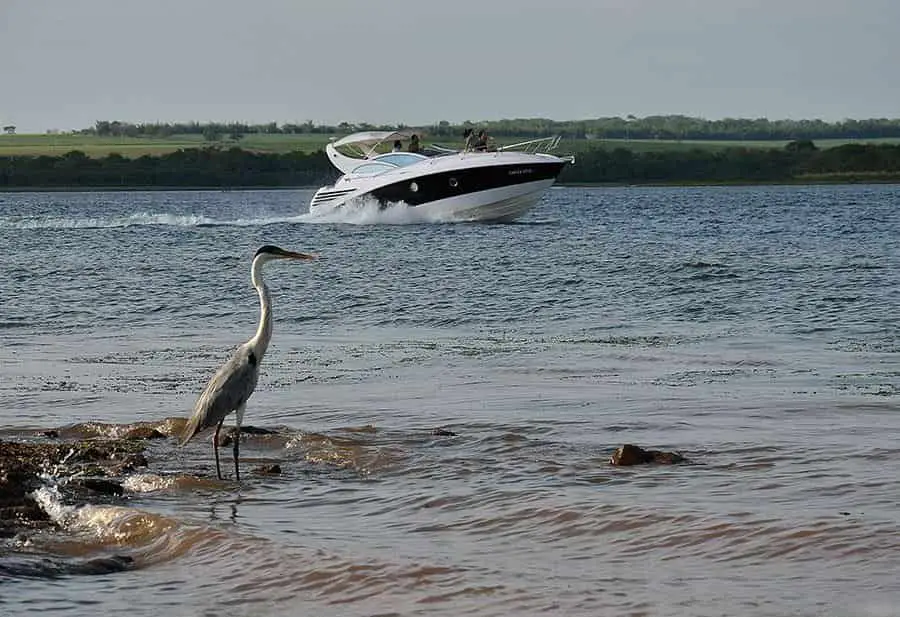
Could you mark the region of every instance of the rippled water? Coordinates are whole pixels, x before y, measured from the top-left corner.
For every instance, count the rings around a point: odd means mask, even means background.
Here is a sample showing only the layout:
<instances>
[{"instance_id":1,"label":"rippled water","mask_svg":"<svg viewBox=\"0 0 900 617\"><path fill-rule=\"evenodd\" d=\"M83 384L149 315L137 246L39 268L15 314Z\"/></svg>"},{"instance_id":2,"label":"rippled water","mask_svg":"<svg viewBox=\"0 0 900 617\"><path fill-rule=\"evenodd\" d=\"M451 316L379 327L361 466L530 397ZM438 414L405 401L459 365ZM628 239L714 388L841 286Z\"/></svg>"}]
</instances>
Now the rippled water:
<instances>
[{"instance_id":1,"label":"rippled water","mask_svg":"<svg viewBox=\"0 0 900 617\"><path fill-rule=\"evenodd\" d=\"M235 345L253 335L259 307L248 277L250 256L264 242L322 255L316 263L271 263L266 273L275 303L275 334L244 424L278 430L274 435L249 435L243 446L242 485L217 481L208 438L178 450L170 439L149 442L149 469L128 479L126 501L77 507L60 502L51 478L38 497L62 528L0 547L0 565L126 554L136 566L124 572L56 577L0 576L0 606L5 614L264 615L900 615L900 417L897 412L900 387L900 186L554 189L521 225L479 225L418 221L403 207L382 214L367 209L322 221L300 214L309 191L0 194L2 270L0 437L25 437L48 427L63 427L62 438L115 433L116 425L186 417L205 381ZM623 442L682 452L694 465L611 468L609 454ZM279 462L284 473L268 477L252 472L262 462Z\"/></svg>"}]
</instances>

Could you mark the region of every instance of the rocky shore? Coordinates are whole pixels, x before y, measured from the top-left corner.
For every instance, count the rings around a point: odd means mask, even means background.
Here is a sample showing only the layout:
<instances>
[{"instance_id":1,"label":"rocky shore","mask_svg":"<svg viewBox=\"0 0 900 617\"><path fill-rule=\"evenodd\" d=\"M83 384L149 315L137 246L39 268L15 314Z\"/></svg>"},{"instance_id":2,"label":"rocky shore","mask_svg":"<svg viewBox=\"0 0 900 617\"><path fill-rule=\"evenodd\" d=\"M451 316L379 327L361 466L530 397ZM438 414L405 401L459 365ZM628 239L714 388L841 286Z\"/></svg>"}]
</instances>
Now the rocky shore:
<instances>
[{"instance_id":1,"label":"rocky shore","mask_svg":"<svg viewBox=\"0 0 900 617\"><path fill-rule=\"evenodd\" d=\"M122 483L126 476L148 466L146 452L149 440L170 438L178 434L185 421L175 418L169 418L159 422L127 425L84 424L36 432L13 441L0 439L0 539L13 537L22 532L51 527L55 524L35 500L33 492L45 484L45 477L53 477L65 502L75 505L116 500L125 492ZM689 461L677 453L644 449L632 444L625 444L614 451L608 463L615 466L685 463ZM281 473L278 464L262 466L254 470L259 475ZM220 436L220 445L226 445L232 440L232 431L224 430ZM272 433L268 430L245 427L243 435ZM434 435L456 436L453 432L435 428Z\"/></svg>"},{"instance_id":2,"label":"rocky shore","mask_svg":"<svg viewBox=\"0 0 900 617\"><path fill-rule=\"evenodd\" d=\"M68 481L61 483L69 497L82 501L89 495L120 495L123 491L120 478L148 464L144 453L145 445L142 440L114 439L90 439L65 443L55 443L46 441L22 442L0 441L0 538L14 535L23 529L40 527L50 524L49 517L34 500L31 493L42 485L42 476L51 475Z\"/></svg>"},{"instance_id":3,"label":"rocky shore","mask_svg":"<svg viewBox=\"0 0 900 617\"><path fill-rule=\"evenodd\" d=\"M53 477L65 500L74 504L98 501L117 497L125 493L121 483L125 476L148 466L148 461L145 453L149 440L166 438L176 434L185 421L177 418L169 418L159 422L116 425L97 423L78 424L21 435L16 440L0 439L0 539L14 536L22 531L47 527L53 524L48 515L34 499L33 492L45 484L45 477Z\"/></svg>"}]
</instances>

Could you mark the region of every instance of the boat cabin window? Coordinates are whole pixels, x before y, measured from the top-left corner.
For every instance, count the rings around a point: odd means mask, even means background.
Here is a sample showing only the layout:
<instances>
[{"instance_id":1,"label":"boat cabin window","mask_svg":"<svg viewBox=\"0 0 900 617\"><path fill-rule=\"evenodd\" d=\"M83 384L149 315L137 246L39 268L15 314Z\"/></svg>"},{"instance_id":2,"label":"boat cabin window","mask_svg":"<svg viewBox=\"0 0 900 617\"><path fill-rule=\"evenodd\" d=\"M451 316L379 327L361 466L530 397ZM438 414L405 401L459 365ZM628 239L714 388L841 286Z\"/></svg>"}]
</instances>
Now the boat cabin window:
<instances>
[{"instance_id":1,"label":"boat cabin window","mask_svg":"<svg viewBox=\"0 0 900 617\"><path fill-rule=\"evenodd\" d=\"M358 166L352 170L351 174L359 176L374 176L398 167L392 164L380 162L370 162Z\"/></svg>"},{"instance_id":2,"label":"boat cabin window","mask_svg":"<svg viewBox=\"0 0 900 617\"><path fill-rule=\"evenodd\" d=\"M396 152L377 156L374 160L381 162L386 162L401 167L411 165L428 158L423 155L412 153Z\"/></svg>"}]
</instances>

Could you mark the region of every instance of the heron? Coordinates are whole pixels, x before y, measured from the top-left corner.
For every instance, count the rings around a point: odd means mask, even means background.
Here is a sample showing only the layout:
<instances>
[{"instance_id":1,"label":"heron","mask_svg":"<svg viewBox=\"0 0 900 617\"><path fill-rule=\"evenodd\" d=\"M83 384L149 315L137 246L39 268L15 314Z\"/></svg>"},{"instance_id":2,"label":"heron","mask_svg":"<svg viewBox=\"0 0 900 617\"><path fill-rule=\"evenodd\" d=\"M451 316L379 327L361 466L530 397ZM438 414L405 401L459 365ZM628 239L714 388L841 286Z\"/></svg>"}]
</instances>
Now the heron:
<instances>
[{"instance_id":1,"label":"heron","mask_svg":"<svg viewBox=\"0 0 900 617\"><path fill-rule=\"evenodd\" d=\"M239 454L240 432L246 405L258 382L260 364L270 342L273 330L271 301L268 288L263 280L262 271L263 265L270 261L282 259L309 260L317 258L312 254L288 251L273 245L265 245L258 249L253 259L251 269L251 281L258 293L260 302L260 319L255 335L237 348L230 358L224 363L209 381L197 400L193 412L180 437L180 445L184 446L201 431L215 426L213 441L218 479L222 479L218 448L219 433L226 416L236 412L236 432L233 443L235 481L240 482L238 458Z\"/></svg>"}]
</instances>

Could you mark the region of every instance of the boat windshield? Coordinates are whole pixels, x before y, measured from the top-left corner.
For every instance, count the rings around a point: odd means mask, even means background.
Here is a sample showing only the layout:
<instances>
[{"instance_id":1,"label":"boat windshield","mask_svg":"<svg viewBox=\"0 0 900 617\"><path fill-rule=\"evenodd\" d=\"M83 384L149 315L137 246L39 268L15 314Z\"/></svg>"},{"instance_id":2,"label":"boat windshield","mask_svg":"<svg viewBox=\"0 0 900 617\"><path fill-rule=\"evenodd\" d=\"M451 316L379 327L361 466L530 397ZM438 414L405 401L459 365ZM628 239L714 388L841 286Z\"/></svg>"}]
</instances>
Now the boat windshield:
<instances>
[{"instance_id":1,"label":"boat windshield","mask_svg":"<svg viewBox=\"0 0 900 617\"><path fill-rule=\"evenodd\" d=\"M380 174L393 169L397 169L397 166L392 164L381 162L368 162L353 169L350 173L356 176L372 176Z\"/></svg>"},{"instance_id":2,"label":"boat windshield","mask_svg":"<svg viewBox=\"0 0 900 617\"><path fill-rule=\"evenodd\" d=\"M403 167L411 165L427 159L427 157L421 154L401 152L392 152L374 157L374 161L389 163L398 167Z\"/></svg>"}]
</instances>

